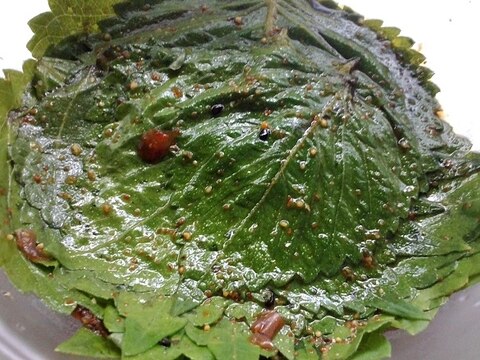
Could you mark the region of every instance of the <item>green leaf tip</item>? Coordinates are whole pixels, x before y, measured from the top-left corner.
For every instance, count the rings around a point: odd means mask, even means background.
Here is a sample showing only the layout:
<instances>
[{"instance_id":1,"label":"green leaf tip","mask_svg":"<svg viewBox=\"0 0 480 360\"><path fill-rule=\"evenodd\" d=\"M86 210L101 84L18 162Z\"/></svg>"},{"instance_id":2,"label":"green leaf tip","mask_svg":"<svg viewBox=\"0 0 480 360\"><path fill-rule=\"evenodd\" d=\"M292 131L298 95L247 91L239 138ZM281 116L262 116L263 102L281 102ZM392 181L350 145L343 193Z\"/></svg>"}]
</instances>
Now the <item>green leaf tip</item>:
<instances>
[{"instance_id":1,"label":"green leaf tip","mask_svg":"<svg viewBox=\"0 0 480 360\"><path fill-rule=\"evenodd\" d=\"M27 47L31 52L34 58L38 59L45 55L50 48L56 45L69 36L88 35L99 31L98 23L102 20L114 16L114 5L123 1L119 0L104 0L100 1L86 0L80 2L64 0L49 0L50 12L46 12L39 15L29 21L29 25L34 34L31 40L28 42Z\"/></svg>"}]
</instances>

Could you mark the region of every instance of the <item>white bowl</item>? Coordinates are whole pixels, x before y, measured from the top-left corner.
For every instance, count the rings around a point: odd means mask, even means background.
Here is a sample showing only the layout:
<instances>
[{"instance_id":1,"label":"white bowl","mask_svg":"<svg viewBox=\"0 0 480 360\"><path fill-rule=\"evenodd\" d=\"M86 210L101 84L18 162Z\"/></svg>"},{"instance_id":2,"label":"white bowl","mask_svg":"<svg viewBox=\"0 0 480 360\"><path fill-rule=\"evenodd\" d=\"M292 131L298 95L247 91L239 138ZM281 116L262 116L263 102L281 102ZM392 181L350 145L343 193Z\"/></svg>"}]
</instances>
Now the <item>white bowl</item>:
<instances>
[{"instance_id":1,"label":"white bowl","mask_svg":"<svg viewBox=\"0 0 480 360\"><path fill-rule=\"evenodd\" d=\"M414 38L426 56L428 67L437 72L434 81L442 90L438 97L443 106L449 121L458 132L469 137L472 141L476 150L480 150L480 126L478 106L478 88L480 81L477 53L478 40L477 17L480 12L480 0L459 0L455 2L435 2L424 0L346 0L348 5L369 18L384 19L385 25L400 27L404 35ZM53 349L79 326L71 317L52 313L35 297L22 295L12 288L4 274L0 271L0 360L64 360L81 358L55 353ZM393 344L393 360L415 360L419 359L436 360L475 360L480 358L480 342L478 338L480 331L480 286L476 286L456 294L440 311L427 330L413 337L399 331L388 332L388 336ZM21 68L21 62L30 55L24 46L31 35L26 23L31 17L48 9L47 0L22 0L18 1L4 1L0 3L0 68Z\"/></svg>"}]
</instances>

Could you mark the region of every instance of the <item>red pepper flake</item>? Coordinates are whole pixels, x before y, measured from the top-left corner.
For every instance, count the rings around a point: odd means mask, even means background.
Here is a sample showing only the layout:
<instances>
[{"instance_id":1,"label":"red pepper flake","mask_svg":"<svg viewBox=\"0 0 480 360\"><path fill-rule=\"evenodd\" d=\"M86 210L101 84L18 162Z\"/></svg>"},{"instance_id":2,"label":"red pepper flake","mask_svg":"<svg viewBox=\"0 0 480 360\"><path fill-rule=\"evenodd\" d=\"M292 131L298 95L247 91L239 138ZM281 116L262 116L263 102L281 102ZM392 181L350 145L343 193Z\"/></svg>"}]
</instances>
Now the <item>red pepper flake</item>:
<instances>
[{"instance_id":1,"label":"red pepper flake","mask_svg":"<svg viewBox=\"0 0 480 360\"><path fill-rule=\"evenodd\" d=\"M103 337L107 337L109 335L109 331L106 328L102 320L97 317L88 309L82 306L77 305L75 309L72 311L71 315L76 319L80 321L83 325L85 327L95 333Z\"/></svg>"},{"instance_id":2,"label":"red pepper flake","mask_svg":"<svg viewBox=\"0 0 480 360\"><path fill-rule=\"evenodd\" d=\"M254 344L259 346L264 349L269 350L274 350L273 338L277 335L280 330L285 324L284 319L275 311L267 311L262 313L258 319L252 324L251 329L253 334L250 338L250 341Z\"/></svg>"},{"instance_id":3,"label":"red pepper flake","mask_svg":"<svg viewBox=\"0 0 480 360\"><path fill-rule=\"evenodd\" d=\"M36 234L32 230L28 229L18 229L15 233L16 242L17 246L27 259L35 263L52 260L52 258L44 251L43 244L37 242Z\"/></svg>"},{"instance_id":4,"label":"red pepper flake","mask_svg":"<svg viewBox=\"0 0 480 360\"><path fill-rule=\"evenodd\" d=\"M152 164L157 163L165 157L169 152L170 147L175 144L176 139L180 134L178 130L164 132L156 129L151 129L142 135L138 148L137 152L140 158L146 162Z\"/></svg>"}]
</instances>

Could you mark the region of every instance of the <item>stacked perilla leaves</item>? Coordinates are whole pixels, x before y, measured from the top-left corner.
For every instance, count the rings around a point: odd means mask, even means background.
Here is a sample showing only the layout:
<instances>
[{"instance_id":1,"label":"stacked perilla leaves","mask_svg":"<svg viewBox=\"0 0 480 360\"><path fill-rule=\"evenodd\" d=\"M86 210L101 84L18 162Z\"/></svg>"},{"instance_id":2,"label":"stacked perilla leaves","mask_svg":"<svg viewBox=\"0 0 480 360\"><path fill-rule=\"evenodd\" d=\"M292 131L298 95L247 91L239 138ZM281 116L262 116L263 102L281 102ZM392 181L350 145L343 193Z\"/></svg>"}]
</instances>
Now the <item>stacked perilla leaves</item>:
<instances>
[{"instance_id":1,"label":"stacked perilla leaves","mask_svg":"<svg viewBox=\"0 0 480 360\"><path fill-rule=\"evenodd\" d=\"M440 117L430 70L420 65L425 58L410 48L413 43L379 21L366 21L348 8L339 9L334 3L299 0L182 1L164 0L119 2L110 0L83 1L76 6L65 0L50 1L52 12L38 16L29 23L36 34L28 46L38 60L26 62L23 73L8 72L0 84L0 171L1 263L14 283L23 291L33 291L55 310L73 314L87 326L59 347L60 351L102 358L143 359L253 359L278 355L290 359L376 359L389 355L389 345L382 333L393 326L414 333L422 330L451 293L476 281L480 270L480 205L479 154L469 153L470 142L456 136Z\"/></svg>"}]
</instances>

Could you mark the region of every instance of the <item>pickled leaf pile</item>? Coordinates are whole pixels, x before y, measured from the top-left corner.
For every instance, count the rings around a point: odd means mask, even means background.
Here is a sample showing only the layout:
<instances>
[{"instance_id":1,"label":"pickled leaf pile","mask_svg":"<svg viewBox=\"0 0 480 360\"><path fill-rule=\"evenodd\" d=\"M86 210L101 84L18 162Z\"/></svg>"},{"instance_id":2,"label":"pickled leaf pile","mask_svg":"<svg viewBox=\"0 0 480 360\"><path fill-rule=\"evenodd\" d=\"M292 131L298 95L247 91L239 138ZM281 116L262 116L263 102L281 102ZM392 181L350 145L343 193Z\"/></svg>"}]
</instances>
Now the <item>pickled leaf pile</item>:
<instances>
[{"instance_id":1,"label":"pickled leaf pile","mask_svg":"<svg viewBox=\"0 0 480 360\"><path fill-rule=\"evenodd\" d=\"M101 358L144 359L225 359L254 359L278 355L288 359L379 359L389 355L390 347L382 332L395 327L414 333L424 329L450 294L476 281L480 272L480 156L441 119L430 70L422 65L425 57L411 49L412 41L377 20L365 20L351 9L333 3L301 0L177 1L84 1L79 9L67 7L68 1L55 0L51 11L30 21L35 34L29 46L37 60L25 62L24 72L6 72L0 83L0 237L0 263L18 288L35 293L57 312L72 313L85 324L59 351Z\"/></svg>"}]
</instances>

